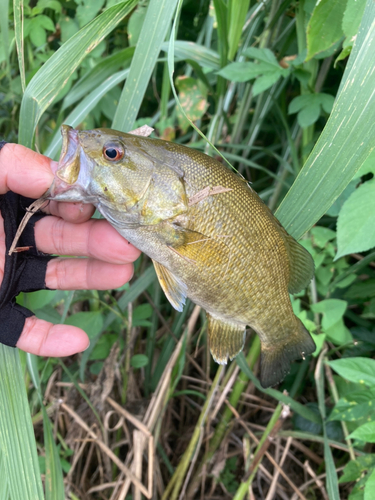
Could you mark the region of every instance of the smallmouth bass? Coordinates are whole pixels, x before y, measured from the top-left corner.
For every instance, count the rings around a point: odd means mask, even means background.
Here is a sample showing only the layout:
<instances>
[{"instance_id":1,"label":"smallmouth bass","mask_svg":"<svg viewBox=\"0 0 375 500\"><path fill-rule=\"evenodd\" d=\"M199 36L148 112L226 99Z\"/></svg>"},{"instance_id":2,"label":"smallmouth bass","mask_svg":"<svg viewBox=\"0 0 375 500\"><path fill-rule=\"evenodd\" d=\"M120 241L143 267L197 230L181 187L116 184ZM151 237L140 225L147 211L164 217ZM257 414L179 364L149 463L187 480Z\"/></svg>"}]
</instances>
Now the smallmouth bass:
<instances>
[{"instance_id":1,"label":"smallmouth bass","mask_svg":"<svg viewBox=\"0 0 375 500\"><path fill-rule=\"evenodd\" d=\"M296 293L308 285L313 275L314 265L311 255L290 236L245 180L211 157L187 147L158 139L152 139L107 129L80 131L62 125L63 147L50 199L94 204L99 211L121 235L152 259L161 287L174 308L181 311L187 297L206 310L208 321L207 329L211 353L215 361L223 365L243 349L246 326L250 326L258 333L261 343L261 370L260 381L263 387L269 387L281 381L289 371L291 362L315 352L315 344L300 320L293 313L289 293Z\"/></svg>"}]
</instances>

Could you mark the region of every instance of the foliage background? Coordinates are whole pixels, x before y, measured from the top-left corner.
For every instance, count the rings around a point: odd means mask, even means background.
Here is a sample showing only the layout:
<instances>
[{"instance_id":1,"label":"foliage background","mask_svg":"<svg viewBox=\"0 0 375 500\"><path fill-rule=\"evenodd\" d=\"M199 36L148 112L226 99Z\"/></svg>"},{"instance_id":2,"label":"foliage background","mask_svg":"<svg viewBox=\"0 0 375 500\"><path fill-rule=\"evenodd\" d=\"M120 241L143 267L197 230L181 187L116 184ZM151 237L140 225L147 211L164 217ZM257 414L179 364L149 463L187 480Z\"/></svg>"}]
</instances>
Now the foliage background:
<instances>
[{"instance_id":1,"label":"foliage background","mask_svg":"<svg viewBox=\"0 0 375 500\"><path fill-rule=\"evenodd\" d=\"M217 155L212 145L248 180L293 236L298 237L315 258L316 276L309 289L292 298L294 310L314 336L318 349L312 358L296 364L279 389L262 390L254 376L258 371L259 341L249 332L244 353L225 370L212 363L206 346L205 316L191 303L178 315L162 295L147 257L141 256L132 283L114 291L45 292L21 295L19 300L43 319L80 326L88 332L92 344L87 352L64 360L35 358L1 347L0 408L0 470L6 479L0 487L0 498L139 498L147 492L147 468L153 478L152 498L327 498L372 499L374 490L375 460L371 443L375 442L374 398L375 394L374 328L375 306L374 155L375 11L371 1L360 0L282 1L187 0L113 1L97 0L13 2L0 0L0 134L5 140L23 143L57 159L60 152L59 126L64 123L81 128L111 127L127 131L145 123L155 128L154 135ZM186 116L212 141L208 145ZM156 449L154 458L147 454L148 442ZM288 416L282 404L289 404L294 416Z\"/></svg>"}]
</instances>

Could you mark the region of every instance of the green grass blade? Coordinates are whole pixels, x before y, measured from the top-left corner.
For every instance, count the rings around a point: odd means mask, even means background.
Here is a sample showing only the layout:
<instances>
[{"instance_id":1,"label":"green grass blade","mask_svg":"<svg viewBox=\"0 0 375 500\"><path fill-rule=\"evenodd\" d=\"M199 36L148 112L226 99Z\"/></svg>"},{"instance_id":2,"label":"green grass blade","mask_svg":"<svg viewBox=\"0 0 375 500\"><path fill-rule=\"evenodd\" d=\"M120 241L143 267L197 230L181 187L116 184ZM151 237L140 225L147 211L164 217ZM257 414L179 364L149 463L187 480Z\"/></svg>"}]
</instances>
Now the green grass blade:
<instances>
[{"instance_id":1,"label":"green grass blade","mask_svg":"<svg viewBox=\"0 0 375 500\"><path fill-rule=\"evenodd\" d=\"M65 98L63 104L63 109L67 108L85 96L100 85L122 67L128 67L133 56L134 52L134 47L128 47L102 60L93 68L88 72L74 85Z\"/></svg>"},{"instance_id":2,"label":"green grass blade","mask_svg":"<svg viewBox=\"0 0 375 500\"><path fill-rule=\"evenodd\" d=\"M22 101L20 117L19 136L19 142L26 146L31 147L35 129L42 114L53 101L64 86L66 82L83 60L116 26L137 4L137 0L127 0L108 9L88 24L66 42L42 67L33 78L27 87Z\"/></svg>"},{"instance_id":3,"label":"green grass blade","mask_svg":"<svg viewBox=\"0 0 375 500\"><path fill-rule=\"evenodd\" d=\"M219 54L215 51L197 43L178 40L174 40L174 54L177 59L182 60L190 59L198 63L202 67L207 67L216 70L220 70L220 59ZM169 42L164 42L161 47L161 50L168 52L169 48Z\"/></svg>"},{"instance_id":4,"label":"green grass blade","mask_svg":"<svg viewBox=\"0 0 375 500\"><path fill-rule=\"evenodd\" d=\"M46 474L45 475L45 496L46 500L65 500L63 476L59 454L53 435L52 428L47 412L43 403L43 395L41 389L41 384L37 364L37 356L29 354L27 354L27 363L29 372L35 388L37 391L43 416L44 441L45 451Z\"/></svg>"},{"instance_id":5,"label":"green grass blade","mask_svg":"<svg viewBox=\"0 0 375 500\"><path fill-rule=\"evenodd\" d=\"M0 344L0 451L4 459L4 464L9 487L10 497L14 500L40 500L44 498L34 434L21 366L18 350Z\"/></svg>"},{"instance_id":6,"label":"green grass blade","mask_svg":"<svg viewBox=\"0 0 375 500\"><path fill-rule=\"evenodd\" d=\"M134 122L136 118L142 102L144 95L163 43L177 5L177 0L151 0L148 7L146 15L138 41L130 69L129 77L124 86L112 125L112 128L126 132L132 130Z\"/></svg>"},{"instance_id":7,"label":"green grass blade","mask_svg":"<svg viewBox=\"0 0 375 500\"><path fill-rule=\"evenodd\" d=\"M242 351L236 358L236 362L240 368L245 374L254 384L257 389L263 393L268 395L272 397L282 403L289 405L292 410L300 415L309 421L321 424L321 420L318 415L305 406L299 403L292 398L277 390L272 388L264 389L260 384L258 380L249 367Z\"/></svg>"},{"instance_id":8,"label":"green grass blade","mask_svg":"<svg viewBox=\"0 0 375 500\"><path fill-rule=\"evenodd\" d=\"M23 0L14 0L13 4L14 16L14 24L15 36L18 58L18 62L21 81L22 89L24 93L26 86L25 80L24 46L23 31ZM4 16L5 22L8 22L8 18Z\"/></svg>"},{"instance_id":9,"label":"green grass blade","mask_svg":"<svg viewBox=\"0 0 375 500\"><path fill-rule=\"evenodd\" d=\"M375 95L374 91L375 83L375 72L369 69L375 68L375 3L369 0L361 23L366 25L371 18L371 22L353 63L349 64L349 73L343 75L346 82L337 98L331 115L315 147L292 187L287 194L276 213L278 218L290 234L298 239L316 223L325 213L345 188L360 167L375 147Z\"/></svg>"},{"instance_id":10,"label":"green grass blade","mask_svg":"<svg viewBox=\"0 0 375 500\"><path fill-rule=\"evenodd\" d=\"M108 92L119 83L123 81L129 75L129 69L124 70L116 73L107 79L81 101L71 113L64 119L64 123L69 125L75 127L81 123L89 113ZM54 158L57 154L61 145L61 137L60 130L58 130L52 140L45 153L49 157Z\"/></svg>"},{"instance_id":11,"label":"green grass blade","mask_svg":"<svg viewBox=\"0 0 375 500\"><path fill-rule=\"evenodd\" d=\"M239 2L236 0L230 0L228 5L229 15L228 40L228 59L233 60L238 48L238 44L241 37L242 31L246 18L250 3L250 0L242 0Z\"/></svg>"},{"instance_id":12,"label":"green grass blade","mask_svg":"<svg viewBox=\"0 0 375 500\"><path fill-rule=\"evenodd\" d=\"M0 7L2 15L0 17L0 28L4 50L6 58L8 69L9 72L9 37L8 20L9 4L9 0L0 0Z\"/></svg>"},{"instance_id":13,"label":"green grass blade","mask_svg":"<svg viewBox=\"0 0 375 500\"><path fill-rule=\"evenodd\" d=\"M4 480L0 481L0 499L4 500L8 500L9 498L9 493L8 482L6 478L7 470L6 472L5 461L5 455L1 453L1 449L0 451L0 477L4 478Z\"/></svg>"}]
</instances>

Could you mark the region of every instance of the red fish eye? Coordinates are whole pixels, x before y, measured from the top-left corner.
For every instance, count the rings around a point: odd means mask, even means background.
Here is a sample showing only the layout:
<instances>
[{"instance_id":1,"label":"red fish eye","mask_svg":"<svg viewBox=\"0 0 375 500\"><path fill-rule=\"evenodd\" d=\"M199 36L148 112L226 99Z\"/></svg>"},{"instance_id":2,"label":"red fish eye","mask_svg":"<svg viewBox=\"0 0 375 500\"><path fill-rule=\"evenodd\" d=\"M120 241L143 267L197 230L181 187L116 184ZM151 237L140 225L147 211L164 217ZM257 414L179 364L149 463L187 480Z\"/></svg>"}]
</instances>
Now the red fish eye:
<instances>
[{"instance_id":1,"label":"red fish eye","mask_svg":"<svg viewBox=\"0 0 375 500\"><path fill-rule=\"evenodd\" d=\"M117 161L123 158L124 154L124 150L118 145L110 145L108 146L104 146L103 149L103 153L106 159L110 161Z\"/></svg>"}]
</instances>

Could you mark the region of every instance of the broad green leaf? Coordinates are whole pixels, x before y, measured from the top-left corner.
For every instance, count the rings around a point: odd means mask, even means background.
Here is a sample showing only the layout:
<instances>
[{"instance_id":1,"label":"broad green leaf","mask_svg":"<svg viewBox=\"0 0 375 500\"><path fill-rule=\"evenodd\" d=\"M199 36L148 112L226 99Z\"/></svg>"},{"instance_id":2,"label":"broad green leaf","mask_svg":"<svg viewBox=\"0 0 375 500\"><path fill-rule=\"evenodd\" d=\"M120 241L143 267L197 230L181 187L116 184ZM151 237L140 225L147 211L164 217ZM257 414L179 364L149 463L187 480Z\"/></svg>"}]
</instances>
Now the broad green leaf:
<instances>
[{"instance_id":1,"label":"broad green leaf","mask_svg":"<svg viewBox=\"0 0 375 500\"><path fill-rule=\"evenodd\" d=\"M344 324L343 318L332 325L324 329L324 333L326 334L327 339L334 343L336 345L340 346L351 343L353 342L353 338L349 329Z\"/></svg>"},{"instance_id":2,"label":"broad green leaf","mask_svg":"<svg viewBox=\"0 0 375 500\"><path fill-rule=\"evenodd\" d=\"M344 358L327 362L329 366L341 376L351 382L370 386L375 386L375 360L359 357L355 357L351 358Z\"/></svg>"},{"instance_id":3,"label":"broad green leaf","mask_svg":"<svg viewBox=\"0 0 375 500\"><path fill-rule=\"evenodd\" d=\"M370 173L375 174L375 149L369 156L358 171L356 173L353 178L354 179L359 179L363 176ZM357 182L353 185L358 184L358 180Z\"/></svg>"},{"instance_id":4,"label":"broad green leaf","mask_svg":"<svg viewBox=\"0 0 375 500\"><path fill-rule=\"evenodd\" d=\"M375 443L375 421L373 421L364 424L354 430L348 437L351 439L359 439L359 440L371 443Z\"/></svg>"},{"instance_id":5,"label":"broad green leaf","mask_svg":"<svg viewBox=\"0 0 375 500\"><path fill-rule=\"evenodd\" d=\"M240 2L236 0L230 0L228 7L229 14L228 33L228 59L232 60L237 52L239 40L240 40L243 27L245 22L248 9L250 4L250 0L241 0Z\"/></svg>"},{"instance_id":6,"label":"broad green leaf","mask_svg":"<svg viewBox=\"0 0 375 500\"><path fill-rule=\"evenodd\" d=\"M184 111L190 120L194 122L202 117L205 113L208 106L207 97L207 89L202 82L191 77L181 76L176 79L176 86L179 92L180 103ZM176 106L176 112L179 125L184 134L190 126L189 122L178 106Z\"/></svg>"},{"instance_id":7,"label":"broad green leaf","mask_svg":"<svg viewBox=\"0 0 375 500\"><path fill-rule=\"evenodd\" d=\"M373 500L374 496L375 488L375 467L369 474L367 478L364 491L364 500Z\"/></svg>"},{"instance_id":8,"label":"broad green leaf","mask_svg":"<svg viewBox=\"0 0 375 500\"><path fill-rule=\"evenodd\" d=\"M306 128L315 123L318 119L320 115L320 108L319 104L314 103L312 104L307 106L302 109L298 114L297 119L298 117L298 122L301 128Z\"/></svg>"},{"instance_id":9,"label":"broad green leaf","mask_svg":"<svg viewBox=\"0 0 375 500\"><path fill-rule=\"evenodd\" d=\"M341 0L322 0L316 5L307 27L307 45L308 49L307 60L311 59L315 55L328 49L338 41L343 36L342 27L341 25L346 5L346 3Z\"/></svg>"},{"instance_id":10,"label":"broad green leaf","mask_svg":"<svg viewBox=\"0 0 375 500\"><path fill-rule=\"evenodd\" d=\"M0 344L0 454L5 456L4 465L11 499L34 500L44 500L43 489L40 474L33 426L31 420L30 412L18 350Z\"/></svg>"},{"instance_id":11,"label":"broad green leaf","mask_svg":"<svg viewBox=\"0 0 375 500\"><path fill-rule=\"evenodd\" d=\"M289 105L288 111L289 115L298 112L298 122L301 127L305 128L311 125L317 121L320 115L321 109L329 113L331 112L334 101L334 97L328 94L320 93L313 93L309 94L304 94L294 98Z\"/></svg>"},{"instance_id":12,"label":"broad green leaf","mask_svg":"<svg viewBox=\"0 0 375 500\"><path fill-rule=\"evenodd\" d=\"M312 234L314 244L321 248L324 248L328 242L336 238L336 232L328 228L321 226L316 226L311 229L311 236Z\"/></svg>"},{"instance_id":13,"label":"broad green leaf","mask_svg":"<svg viewBox=\"0 0 375 500\"><path fill-rule=\"evenodd\" d=\"M327 299L311 305L311 310L316 313L320 313L323 314L322 326L324 330L327 330L340 320L343 316L345 312L347 306L347 302L342 300L336 299Z\"/></svg>"},{"instance_id":14,"label":"broad green leaf","mask_svg":"<svg viewBox=\"0 0 375 500\"><path fill-rule=\"evenodd\" d=\"M178 0L150 0L146 15L135 51L130 69L129 76L125 84L112 125L114 129L126 132L132 130L135 119L136 120L144 95L163 43L174 14Z\"/></svg>"},{"instance_id":15,"label":"broad green leaf","mask_svg":"<svg viewBox=\"0 0 375 500\"><path fill-rule=\"evenodd\" d=\"M97 14L104 4L105 0L75 0L78 5L76 12L76 17L79 22L81 28L93 19L94 19Z\"/></svg>"},{"instance_id":16,"label":"broad green leaf","mask_svg":"<svg viewBox=\"0 0 375 500\"><path fill-rule=\"evenodd\" d=\"M273 65L276 70L281 68L274 54L270 49L266 48L248 47L242 54L248 57L252 58L265 63Z\"/></svg>"},{"instance_id":17,"label":"broad green leaf","mask_svg":"<svg viewBox=\"0 0 375 500\"><path fill-rule=\"evenodd\" d=\"M220 58L218 53L211 49L193 42L182 41L177 39L174 43L174 54L177 59L182 60L190 59L196 62L201 66L216 70L220 69ZM169 42L164 42L161 47L161 51L168 52Z\"/></svg>"},{"instance_id":18,"label":"broad green leaf","mask_svg":"<svg viewBox=\"0 0 375 500\"><path fill-rule=\"evenodd\" d=\"M338 247L336 259L351 253L360 253L375 247L375 233L374 229L375 223L375 181L371 180L359 186L344 204L339 214L337 226L337 241Z\"/></svg>"},{"instance_id":19,"label":"broad green leaf","mask_svg":"<svg viewBox=\"0 0 375 500\"><path fill-rule=\"evenodd\" d=\"M330 415L328 420L337 420L352 421L365 418L375 411L375 389L367 389L363 391L353 392L338 400Z\"/></svg>"},{"instance_id":20,"label":"broad green leaf","mask_svg":"<svg viewBox=\"0 0 375 500\"><path fill-rule=\"evenodd\" d=\"M263 74L265 75L258 77L254 83L253 88L253 96L255 96L263 92L269 88L277 82L281 76L281 72L280 71L276 71L272 73Z\"/></svg>"},{"instance_id":21,"label":"broad green leaf","mask_svg":"<svg viewBox=\"0 0 375 500\"><path fill-rule=\"evenodd\" d=\"M139 37L146 14L147 10L147 6L142 4L137 6L136 10L132 14L128 23L128 34L129 42L130 46L136 46L138 42Z\"/></svg>"},{"instance_id":22,"label":"broad green leaf","mask_svg":"<svg viewBox=\"0 0 375 500\"><path fill-rule=\"evenodd\" d=\"M277 217L290 234L298 239L320 219L338 197L375 147L375 110L374 75L369 69L375 66L375 2L368 2L362 22L360 31L362 35L356 38L360 45L351 55L343 77L345 82L337 97L330 117L317 143L292 187L287 194L276 213Z\"/></svg>"},{"instance_id":23,"label":"broad green leaf","mask_svg":"<svg viewBox=\"0 0 375 500\"><path fill-rule=\"evenodd\" d=\"M108 9L70 39L46 62L29 83L25 92L21 105L19 135L19 142L31 148L35 129L40 118L50 104L60 92L68 79L86 56L99 44L132 9L136 4L138 0L128 0Z\"/></svg>"},{"instance_id":24,"label":"broad green leaf","mask_svg":"<svg viewBox=\"0 0 375 500\"><path fill-rule=\"evenodd\" d=\"M344 47L348 46L353 44L353 39L358 31L363 14L366 4L366 0L347 0L347 3L342 22L342 29L346 37L346 39L344 43Z\"/></svg>"},{"instance_id":25,"label":"broad green leaf","mask_svg":"<svg viewBox=\"0 0 375 500\"><path fill-rule=\"evenodd\" d=\"M149 360L147 356L143 354L138 354L131 357L130 363L133 368L137 369L141 368L145 366L149 363Z\"/></svg>"},{"instance_id":26,"label":"broad green leaf","mask_svg":"<svg viewBox=\"0 0 375 500\"><path fill-rule=\"evenodd\" d=\"M61 31L61 39L62 43L65 43L73 36L79 31L79 26L77 20L65 16L61 16L59 23Z\"/></svg>"},{"instance_id":27,"label":"broad green leaf","mask_svg":"<svg viewBox=\"0 0 375 500\"><path fill-rule=\"evenodd\" d=\"M74 326L78 327L82 329L86 332L90 339L96 336L102 330L103 326L103 314L99 311L92 311L90 312L79 312L70 316L65 320L65 324Z\"/></svg>"},{"instance_id":28,"label":"broad green leaf","mask_svg":"<svg viewBox=\"0 0 375 500\"><path fill-rule=\"evenodd\" d=\"M374 278L363 281L359 281L352 285L346 293L344 298L355 299L363 299L373 297L375 296L375 279Z\"/></svg>"},{"instance_id":29,"label":"broad green leaf","mask_svg":"<svg viewBox=\"0 0 375 500\"><path fill-rule=\"evenodd\" d=\"M328 215L332 217L337 217L339 214L343 206L346 201L351 195L355 190L357 185L358 181L351 181L337 199L335 201L329 209L328 208L327 215ZM358 171L356 175L362 170L362 166ZM367 162L367 159L364 164L364 166Z\"/></svg>"},{"instance_id":30,"label":"broad green leaf","mask_svg":"<svg viewBox=\"0 0 375 500\"><path fill-rule=\"evenodd\" d=\"M343 471L343 475L340 478L339 483L351 482L359 479L362 475L362 474L375 466L375 454L368 454L363 456L357 457L356 460L352 460L348 462Z\"/></svg>"},{"instance_id":31,"label":"broad green leaf","mask_svg":"<svg viewBox=\"0 0 375 500\"><path fill-rule=\"evenodd\" d=\"M226 66L220 70L217 74L231 81L238 82L244 82L255 78L262 74L269 73L275 74L275 69L273 65L268 63L261 62L257 63L251 62L235 62ZM282 68L280 68L281 73Z\"/></svg>"}]
</instances>

